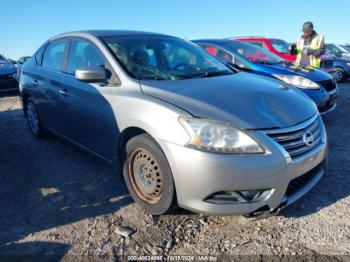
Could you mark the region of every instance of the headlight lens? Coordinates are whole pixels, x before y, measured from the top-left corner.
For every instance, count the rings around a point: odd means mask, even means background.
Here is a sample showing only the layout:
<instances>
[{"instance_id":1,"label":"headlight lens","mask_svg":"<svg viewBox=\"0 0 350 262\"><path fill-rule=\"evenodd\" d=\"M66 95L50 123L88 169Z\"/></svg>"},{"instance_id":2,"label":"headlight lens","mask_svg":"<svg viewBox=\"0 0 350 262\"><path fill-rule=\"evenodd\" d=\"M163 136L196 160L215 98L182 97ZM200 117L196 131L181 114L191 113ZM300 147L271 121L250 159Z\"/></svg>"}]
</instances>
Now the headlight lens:
<instances>
[{"instance_id":1,"label":"headlight lens","mask_svg":"<svg viewBox=\"0 0 350 262\"><path fill-rule=\"evenodd\" d=\"M315 82L311 80L301 76L293 75L281 75L275 74L274 77L278 78L278 79L287 83L295 86L299 88L308 89L320 89L320 86Z\"/></svg>"},{"instance_id":2,"label":"headlight lens","mask_svg":"<svg viewBox=\"0 0 350 262\"><path fill-rule=\"evenodd\" d=\"M266 151L251 137L242 131L231 126L204 119L184 117L180 117L179 120L182 125L190 136L190 140L187 145L189 147L204 151L224 153L249 154L260 154Z\"/></svg>"},{"instance_id":3,"label":"headlight lens","mask_svg":"<svg viewBox=\"0 0 350 262\"><path fill-rule=\"evenodd\" d=\"M349 65L347 66L350 66L350 62L349 62L345 64Z\"/></svg>"}]
</instances>

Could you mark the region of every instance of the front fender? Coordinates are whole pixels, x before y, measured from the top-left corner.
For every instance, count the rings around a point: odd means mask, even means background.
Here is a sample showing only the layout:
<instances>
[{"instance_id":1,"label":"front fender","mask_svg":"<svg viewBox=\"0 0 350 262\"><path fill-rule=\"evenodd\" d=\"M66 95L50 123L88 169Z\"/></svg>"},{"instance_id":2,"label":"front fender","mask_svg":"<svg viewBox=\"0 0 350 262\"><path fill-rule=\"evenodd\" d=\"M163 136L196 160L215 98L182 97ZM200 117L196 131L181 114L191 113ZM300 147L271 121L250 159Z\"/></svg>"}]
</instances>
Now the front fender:
<instances>
[{"instance_id":1,"label":"front fender","mask_svg":"<svg viewBox=\"0 0 350 262\"><path fill-rule=\"evenodd\" d=\"M114 113L118 128L121 133L128 128L133 127L139 128L144 130L154 138L179 145L184 145L189 141L189 136L178 120L179 116L192 116L188 112L176 106L164 101L142 93L139 89L135 90L120 87L120 89L116 91L117 95L104 95L109 101Z\"/></svg>"}]
</instances>

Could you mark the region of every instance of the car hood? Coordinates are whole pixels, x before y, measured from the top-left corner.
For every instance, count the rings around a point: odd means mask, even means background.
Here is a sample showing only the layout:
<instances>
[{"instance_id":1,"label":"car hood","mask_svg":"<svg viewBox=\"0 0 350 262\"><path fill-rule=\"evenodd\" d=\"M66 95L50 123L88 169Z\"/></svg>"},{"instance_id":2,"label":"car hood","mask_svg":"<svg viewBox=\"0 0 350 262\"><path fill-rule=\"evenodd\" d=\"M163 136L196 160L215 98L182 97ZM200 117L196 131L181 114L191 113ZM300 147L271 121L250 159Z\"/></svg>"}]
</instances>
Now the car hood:
<instances>
[{"instance_id":1,"label":"car hood","mask_svg":"<svg viewBox=\"0 0 350 262\"><path fill-rule=\"evenodd\" d=\"M340 61L346 62L350 62L350 56L343 56L335 58L335 60Z\"/></svg>"},{"instance_id":2,"label":"car hood","mask_svg":"<svg viewBox=\"0 0 350 262\"><path fill-rule=\"evenodd\" d=\"M275 69L277 71L271 73L276 74L282 74L295 75L299 75L307 78L314 81L324 81L328 80L332 78L332 76L327 73L326 73L321 70L311 68L307 68L295 67L294 64L290 63L279 63L281 64L269 65L265 65L263 66L267 66L271 69Z\"/></svg>"},{"instance_id":3,"label":"car hood","mask_svg":"<svg viewBox=\"0 0 350 262\"><path fill-rule=\"evenodd\" d=\"M228 123L240 128L249 129L279 128L292 126L306 120L318 112L314 103L303 93L292 86L288 86L277 80L260 76L253 75L241 72L236 74L225 76L206 78L200 78L185 80L159 81L141 80L140 84L143 93L161 99L177 106L189 112L194 116L218 121ZM282 85L289 88L280 88Z\"/></svg>"},{"instance_id":4,"label":"car hood","mask_svg":"<svg viewBox=\"0 0 350 262\"><path fill-rule=\"evenodd\" d=\"M8 74L16 72L17 70L15 66L11 64L6 61L0 60L0 74Z\"/></svg>"}]
</instances>

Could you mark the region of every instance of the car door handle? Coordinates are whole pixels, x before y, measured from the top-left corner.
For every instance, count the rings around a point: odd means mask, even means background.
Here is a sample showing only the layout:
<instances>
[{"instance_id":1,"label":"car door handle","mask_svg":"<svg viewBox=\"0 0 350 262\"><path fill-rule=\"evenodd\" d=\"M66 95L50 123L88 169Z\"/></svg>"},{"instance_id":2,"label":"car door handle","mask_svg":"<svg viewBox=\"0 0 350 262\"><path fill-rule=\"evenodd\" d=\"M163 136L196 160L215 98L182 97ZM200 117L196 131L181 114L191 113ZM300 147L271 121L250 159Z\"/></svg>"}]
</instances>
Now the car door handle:
<instances>
[{"instance_id":1,"label":"car door handle","mask_svg":"<svg viewBox=\"0 0 350 262\"><path fill-rule=\"evenodd\" d=\"M59 89L59 91L58 91L60 95L64 96L68 96L68 91L65 89Z\"/></svg>"}]
</instances>

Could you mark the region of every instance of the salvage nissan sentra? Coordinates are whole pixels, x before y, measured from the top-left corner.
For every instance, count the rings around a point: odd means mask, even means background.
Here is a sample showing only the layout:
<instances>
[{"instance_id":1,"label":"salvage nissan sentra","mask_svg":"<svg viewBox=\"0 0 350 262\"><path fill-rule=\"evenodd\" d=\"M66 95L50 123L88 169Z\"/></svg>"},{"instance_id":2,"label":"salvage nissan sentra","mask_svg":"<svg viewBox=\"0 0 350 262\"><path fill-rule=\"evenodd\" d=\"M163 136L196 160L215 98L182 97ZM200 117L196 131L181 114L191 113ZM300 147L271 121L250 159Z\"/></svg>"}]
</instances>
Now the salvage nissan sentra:
<instances>
[{"instance_id":1,"label":"salvage nissan sentra","mask_svg":"<svg viewBox=\"0 0 350 262\"><path fill-rule=\"evenodd\" d=\"M325 129L314 103L305 95L294 87L276 80L232 70L194 44L172 36L150 33L127 31L84 31L58 35L46 42L23 67L20 82L20 90L25 114L32 134L37 137L42 137L46 131L60 136L121 169L132 198L153 216L170 212L177 206L201 213L258 215L274 213L296 200L312 188L325 172L327 145Z\"/></svg>"}]
</instances>

